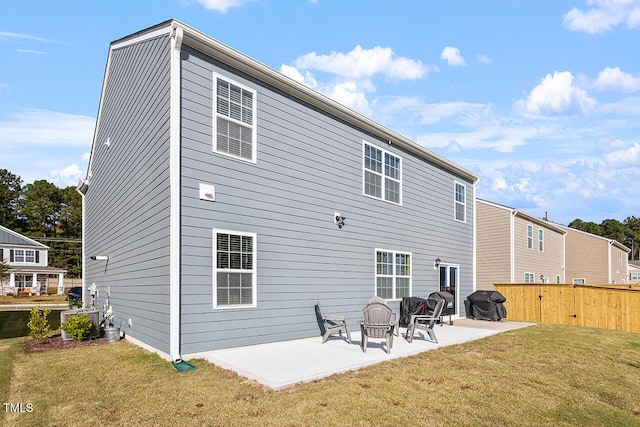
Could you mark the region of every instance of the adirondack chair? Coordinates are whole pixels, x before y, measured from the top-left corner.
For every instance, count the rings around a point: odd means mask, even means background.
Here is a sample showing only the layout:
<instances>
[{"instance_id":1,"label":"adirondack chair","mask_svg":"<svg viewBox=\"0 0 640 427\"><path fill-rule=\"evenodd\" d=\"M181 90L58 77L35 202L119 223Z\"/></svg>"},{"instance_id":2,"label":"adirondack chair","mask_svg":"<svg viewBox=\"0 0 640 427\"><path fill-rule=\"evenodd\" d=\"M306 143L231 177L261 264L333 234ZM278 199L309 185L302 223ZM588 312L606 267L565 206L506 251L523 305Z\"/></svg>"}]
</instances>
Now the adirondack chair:
<instances>
[{"instance_id":1,"label":"adirondack chair","mask_svg":"<svg viewBox=\"0 0 640 427\"><path fill-rule=\"evenodd\" d=\"M412 342L415 329L421 329L425 331L433 342L438 343L433 327L440 318L447 300L441 299L436 305L432 314L424 315L411 315L410 322L407 327L406 338L409 343Z\"/></svg>"},{"instance_id":2,"label":"adirondack chair","mask_svg":"<svg viewBox=\"0 0 640 427\"><path fill-rule=\"evenodd\" d=\"M396 313L392 313L393 318L390 322L394 328L394 334L395 336L399 336L399 322L397 318ZM375 303L375 302L380 303L387 305L386 300L378 296L373 296L368 302L368 304Z\"/></svg>"},{"instance_id":3,"label":"adirondack chair","mask_svg":"<svg viewBox=\"0 0 640 427\"><path fill-rule=\"evenodd\" d=\"M385 338L386 342L386 352L390 353L393 343L393 334L396 326L391 322L392 310L386 304L379 302L368 303L363 309L364 321L360 321L361 335L361 344L363 352L366 352L369 338Z\"/></svg>"},{"instance_id":4,"label":"adirondack chair","mask_svg":"<svg viewBox=\"0 0 640 427\"><path fill-rule=\"evenodd\" d=\"M328 340L329 336L338 332L341 336L341 332L344 328L345 333L345 337L348 343L351 343L350 336L344 316L332 315L328 315L323 313L321 305L319 301L317 301L316 306L316 311L322 331L323 341L321 342L325 343Z\"/></svg>"}]
</instances>

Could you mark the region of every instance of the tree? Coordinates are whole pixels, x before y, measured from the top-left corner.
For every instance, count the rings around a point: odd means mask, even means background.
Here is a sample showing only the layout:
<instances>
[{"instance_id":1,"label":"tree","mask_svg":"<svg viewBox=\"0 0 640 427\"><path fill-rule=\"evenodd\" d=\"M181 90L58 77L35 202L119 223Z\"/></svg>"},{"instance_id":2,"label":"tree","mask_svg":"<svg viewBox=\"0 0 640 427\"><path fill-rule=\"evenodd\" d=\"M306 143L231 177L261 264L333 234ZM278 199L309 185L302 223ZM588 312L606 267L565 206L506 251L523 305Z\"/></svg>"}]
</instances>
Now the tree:
<instances>
[{"instance_id":1,"label":"tree","mask_svg":"<svg viewBox=\"0 0 640 427\"><path fill-rule=\"evenodd\" d=\"M4 301L4 280L9 274L9 266L5 259L0 259L0 283L3 301Z\"/></svg>"},{"instance_id":2,"label":"tree","mask_svg":"<svg viewBox=\"0 0 640 427\"><path fill-rule=\"evenodd\" d=\"M60 202L60 198L59 189L53 184L45 180L37 180L32 184L27 184L24 191L23 204L21 213L24 218L26 227L25 232L29 232L33 236L52 236L56 234L56 230L60 214L59 210Z\"/></svg>"},{"instance_id":3,"label":"tree","mask_svg":"<svg viewBox=\"0 0 640 427\"><path fill-rule=\"evenodd\" d=\"M579 219L574 219L570 224L569 222L569 227L592 234L596 235L601 236L603 235L603 231L601 226L593 222L585 222Z\"/></svg>"},{"instance_id":4,"label":"tree","mask_svg":"<svg viewBox=\"0 0 640 427\"><path fill-rule=\"evenodd\" d=\"M0 169L0 224L11 229L17 228L17 222L20 199L22 192L22 180L19 176L12 173L6 169Z\"/></svg>"}]
</instances>

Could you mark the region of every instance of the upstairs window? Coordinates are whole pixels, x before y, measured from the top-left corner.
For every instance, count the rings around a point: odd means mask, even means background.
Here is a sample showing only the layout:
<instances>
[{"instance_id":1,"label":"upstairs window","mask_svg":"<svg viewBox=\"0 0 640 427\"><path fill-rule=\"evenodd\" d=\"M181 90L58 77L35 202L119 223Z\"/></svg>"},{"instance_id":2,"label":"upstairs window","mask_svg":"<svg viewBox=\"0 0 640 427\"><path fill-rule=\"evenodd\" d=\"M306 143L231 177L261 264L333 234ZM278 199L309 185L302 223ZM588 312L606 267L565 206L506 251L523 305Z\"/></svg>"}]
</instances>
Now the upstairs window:
<instances>
[{"instance_id":1,"label":"upstairs window","mask_svg":"<svg viewBox=\"0 0 640 427\"><path fill-rule=\"evenodd\" d=\"M22 263L32 263L32 264L37 262L36 251L34 250L30 250L16 249L11 251L12 256L9 262Z\"/></svg>"},{"instance_id":2,"label":"upstairs window","mask_svg":"<svg viewBox=\"0 0 640 427\"><path fill-rule=\"evenodd\" d=\"M541 229L539 229L538 237L539 243L539 250L540 252L544 252L544 231Z\"/></svg>"},{"instance_id":3,"label":"upstairs window","mask_svg":"<svg viewBox=\"0 0 640 427\"><path fill-rule=\"evenodd\" d=\"M455 198L455 220L462 222L466 222L466 185L456 182L455 182L454 186Z\"/></svg>"},{"instance_id":4,"label":"upstairs window","mask_svg":"<svg viewBox=\"0 0 640 427\"><path fill-rule=\"evenodd\" d=\"M256 158L256 92L218 76L214 75L215 104L214 131L214 151L240 159L255 162Z\"/></svg>"},{"instance_id":5,"label":"upstairs window","mask_svg":"<svg viewBox=\"0 0 640 427\"><path fill-rule=\"evenodd\" d=\"M401 158L384 150L364 142L364 151L363 155L364 159L363 172L363 193L368 196L376 198L397 204L401 204Z\"/></svg>"},{"instance_id":6,"label":"upstairs window","mask_svg":"<svg viewBox=\"0 0 640 427\"><path fill-rule=\"evenodd\" d=\"M529 249L533 249L533 229L532 225L527 225L527 248Z\"/></svg>"}]
</instances>

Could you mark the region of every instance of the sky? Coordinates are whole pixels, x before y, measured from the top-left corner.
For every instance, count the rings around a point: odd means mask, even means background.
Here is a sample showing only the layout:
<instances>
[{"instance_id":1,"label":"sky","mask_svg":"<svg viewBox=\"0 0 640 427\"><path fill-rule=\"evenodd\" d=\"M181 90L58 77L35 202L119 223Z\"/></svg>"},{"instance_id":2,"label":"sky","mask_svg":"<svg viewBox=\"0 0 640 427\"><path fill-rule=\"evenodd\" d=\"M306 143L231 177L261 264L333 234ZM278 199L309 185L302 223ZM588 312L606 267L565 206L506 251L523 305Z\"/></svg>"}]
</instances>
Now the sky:
<instances>
[{"instance_id":1,"label":"sky","mask_svg":"<svg viewBox=\"0 0 640 427\"><path fill-rule=\"evenodd\" d=\"M25 184L45 178L59 187L75 185L86 173L110 42L169 19L174 18L299 81L479 175L477 197L514 208L565 225L577 218L598 223L610 218L621 221L640 212L640 0L540 0L465 1L406 0L393 2L377 0L139 0L87 1L7 0L0 2L0 167L20 176Z\"/></svg>"}]
</instances>

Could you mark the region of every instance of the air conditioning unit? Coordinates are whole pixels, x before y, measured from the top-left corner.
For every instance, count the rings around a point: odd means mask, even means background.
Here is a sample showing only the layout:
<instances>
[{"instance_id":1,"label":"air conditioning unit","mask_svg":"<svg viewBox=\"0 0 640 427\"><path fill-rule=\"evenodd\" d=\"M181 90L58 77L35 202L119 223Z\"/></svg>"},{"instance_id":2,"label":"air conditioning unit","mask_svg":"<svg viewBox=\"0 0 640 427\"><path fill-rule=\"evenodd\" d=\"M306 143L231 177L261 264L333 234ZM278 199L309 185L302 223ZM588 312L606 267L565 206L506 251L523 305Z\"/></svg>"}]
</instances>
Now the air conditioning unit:
<instances>
[{"instance_id":1,"label":"air conditioning unit","mask_svg":"<svg viewBox=\"0 0 640 427\"><path fill-rule=\"evenodd\" d=\"M99 326L100 318L98 310L82 309L73 309L71 310L62 311L60 315L60 320L61 324L68 320L70 316L83 313L87 314L92 324L92 329L91 333L92 337L97 337L99 332ZM61 333L62 340L69 341L74 339L71 335L66 332L62 330Z\"/></svg>"}]
</instances>

